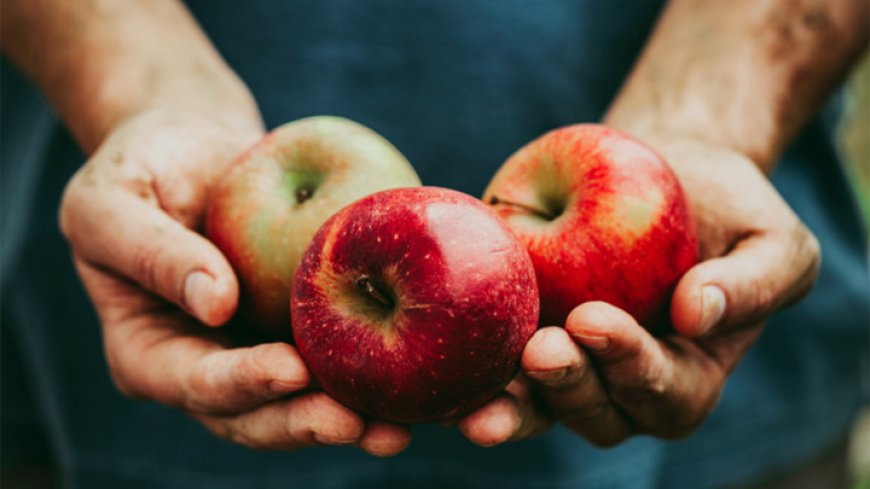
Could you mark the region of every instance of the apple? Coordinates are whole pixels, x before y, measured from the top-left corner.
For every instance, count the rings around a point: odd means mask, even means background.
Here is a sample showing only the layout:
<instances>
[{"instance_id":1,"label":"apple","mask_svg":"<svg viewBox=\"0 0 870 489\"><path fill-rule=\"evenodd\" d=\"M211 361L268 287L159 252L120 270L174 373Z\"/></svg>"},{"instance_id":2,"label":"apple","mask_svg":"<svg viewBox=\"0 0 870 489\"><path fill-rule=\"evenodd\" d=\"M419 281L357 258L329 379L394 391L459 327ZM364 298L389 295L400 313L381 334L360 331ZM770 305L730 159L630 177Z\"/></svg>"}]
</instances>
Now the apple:
<instances>
[{"instance_id":1,"label":"apple","mask_svg":"<svg viewBox=\"0 0 870 489\"><path fill-rule=\"evenodd\" d=\"M430 186L379 192L355 202L331 217L317 233L299 265L292 292L292 322L297 348L315 378L327 393L348 407L375 418L408 423L442 420L467 413L494 397L516 373L523 348L536 329L539 303L533 267L526 251L502 220L479 200L455 191Z\"/></svg>"},{"instance_id":2,"label":"apple","mask_svg":"<svg viewBox=\"0 0 870 489\"><path fill-rule=\"evenodd\" d=\"M695 226L679 181L668 165L655 151L628 135L601 125L579 124L551 131L520 149L503 164L485 191L483 200L505 219L527 248L535 267L541 300L541 322L546 325L563 325L573 307L588 301L604 301L624 309L647 328L656 329L666 324L669 301L677 280L698 261Z\"/></svg>"},{"instance_id":3,"label":"apple","mask_svg":"<svg viewBox=\"0 0 870 489\"><path fill-rule=\"evenodd\" d=\"M212 191L207 208L205 230L207 235L224 253L237 274L241 286L240 303L241 313L247 324L271 337L290 339L291 333L289 300L293 276L303 252L318 228L334 213L349 203L379 190L420 185L419 178L409 163L394 146L373 131L357 123L339 117L317 116L296 121L276 128L234 163Z\"/></svg>"}]
</instances>

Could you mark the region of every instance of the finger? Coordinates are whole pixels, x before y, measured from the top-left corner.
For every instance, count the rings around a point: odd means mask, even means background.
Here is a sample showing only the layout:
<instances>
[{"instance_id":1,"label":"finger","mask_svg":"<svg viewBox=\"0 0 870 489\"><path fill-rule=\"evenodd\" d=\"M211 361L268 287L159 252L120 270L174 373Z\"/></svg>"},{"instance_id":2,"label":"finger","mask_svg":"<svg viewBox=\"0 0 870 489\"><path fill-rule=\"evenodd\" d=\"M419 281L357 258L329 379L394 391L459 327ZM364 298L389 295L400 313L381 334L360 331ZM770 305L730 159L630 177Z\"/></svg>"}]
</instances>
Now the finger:
<instances>
[{"instance_id":1,"label":"finger","mask_svg":"<svg viewBox=\"0 0 870 489\"><path fill-rule=\"evenodd\" d=\"M289 345L277 343L225 350L215 349L215 345L202 338L176 336L165 339L143 351L130 350L117 355L123 357L115 368L129 390L137 395L192 412L211 414L238 413L305 388L310 384L309 374L295 349Z\"/></svg>"},{"instance_id":2,"label":"finger","mask_svg":"<svg viewBox=\"0 0 870 489\"><path fill-rule=\"evenodd\" d=\"M472 442L483 447L489 447L508 441L521 424L519 408L515 400L509 395L503 394L472 413L460 421L459 426L461 432Z\"/></svg>"},{"instance_id":3,"label":"finger","mask_svg":"<svg viewBox=\"0 0 870 489\"><path fill-rule=\"evenodd\" d=\"M310 385L310 375L296 349L285 343L263 344L247 348L227 349L225 341L217 330L207 331L192 325L188 317L179 311L166 307L166 302L143 293L134 285L76 259L75 263L85 285L95 302L103 323L105 349L114 380L122 392L132 396L149 398L165 404L197 412L212 413L227 413L238 412L302 389ZM104 313L105 308L114 309L111 313Z\"/></svg>"},{"instance_id":4,"label":"finger","mask_svg":"<svg viewBox=\"0 0 870 489\"><path fill-rule=\"evenodd\" d=\"M293 392L300 391L310 384L310 375L296 349L288 344L281 343L260 344L253 347L214 351L205 355L193 363L189 372L181 372L184 391L182 404L189 410L201 412L238 412Z\"/></svg>"},{"instance_id":5,"label":"finger","mask_svg":"<svg viewBox=\"0 0 870 489\"><path fill-rule=\"evenodd\" d=\"M225 350L205 339L192 336L170 336L143 350L131 349L118 354L121 358L117 369L130 390L141 396L193 412L213 414L238 413L309 386L310 376L296 350L289 345L277 343Z\"/></svg>"},{"instance_id":6,"label":"finger","mask_svg":"<svg viewBox=\"0 0 870 489\"><path fill-rule=\"evenodd\" d=\"M509 441L516 441L536 436L544 432L554 423L551 415L533 387L533 382L521 372L505 389L506 393L511 396L516 403L520 417L520 425L510 437Z\"/></svg>"},{"instance_id":7,"label":"finger","mask_svg":"<svg viewBox=\"0 0 870 489\"><path fill-rule=\"evenodd\" d=\"M592 443L599 446L612 446L633 434L631 426L611 401L587 355L575 344L564 329L556 327L548 327L538 330L528 343L522 357L522 367L527 376L537 383L537 390L558 420L570 429L576 432Z\"/></svg>"},{"instance_id":8,"label":"finger","mask_svg":"<svg viewBox=\"0 0 870 489\"><path fill-rule=\"evenodd\" d=\"M531 437L543 432L552 424L552 420L535 398L531 389L529 380L520 375L505 388L505 392L464 418L459 423L460 431L471 441L481 446L488 447L510 441L515 441Z\"/></svg>"},{"instance_id":9,"label":"finger","mask_svg":"<svg viewBox=\"0 0 870 489\"><path fill-rule=\"evenodd\" d=\"M367 425L363 434L356 445L371 455L382 457L386 457L393 456L403 451L411 443L411 429L407 426L379 421L370 421Z\"/></svg>"},{"instance_id":10,"label":"finger","mask_svg":"<svg viewBox=\"0 0 870 489\"><path fill-rule=\"evenodd\" d=\"M156 206L119 188L105 189L94 189L78 183L83 177L79 175L69 187L64 197L61 220L63 229L77 255L89 262L119 273L133 280L145 288L178 305L204 323L212 326L222 324L230 318L236 309L238 297L238 284L229 263L216 247L205 238L177 222Z\"/></svg>"},{"instance_id":11,"label":"finger","mask_svg":"<svg viewBox=\"0 0 870 489\"><path fill-rule=\"evenodd\" d=\"M719 364L712 359L691 340L677 337L674 343L665 343L655 339L626 312L603 302L589 302L574 309L566 322L566 329L573 339L586 348L593 357L610 397L640 430L662 437L671 438L684 436L692 432L712 409L718 399L725 375Z\"/></svg>"},{"instance_id":12,"label":"finger","mask_svg":"<svg viewBox=\"0 0 870 489\"><path fill-rule=\"evenodd\" d=\"M344 445L356 443L364 433L365 425L361 417L338 403L322 392L318 392L295 397L285 401L277 401L232 417L224 417L201 415L194 416L214 433L223 438L255 449L272 450L292 450L314 445Z\"/></svg>"},{"instance_id":13,"label":"finger","mask_svg":"<svg viewBox=\"0 0 870 489\"><path fill-rule=\"evenodd\" d=\"M755 235L742 241L726 256L705 261L688 271L676 287L671 305L671 316L676 331L685 336L692 337L711 333L718 326L745 326L757 323L778 309L799 299L808 292L816 277L820 263L818 242L812 234L801 225L797 225L796 229L789 235L770 233Z\"/></svg>"}]
</instances>

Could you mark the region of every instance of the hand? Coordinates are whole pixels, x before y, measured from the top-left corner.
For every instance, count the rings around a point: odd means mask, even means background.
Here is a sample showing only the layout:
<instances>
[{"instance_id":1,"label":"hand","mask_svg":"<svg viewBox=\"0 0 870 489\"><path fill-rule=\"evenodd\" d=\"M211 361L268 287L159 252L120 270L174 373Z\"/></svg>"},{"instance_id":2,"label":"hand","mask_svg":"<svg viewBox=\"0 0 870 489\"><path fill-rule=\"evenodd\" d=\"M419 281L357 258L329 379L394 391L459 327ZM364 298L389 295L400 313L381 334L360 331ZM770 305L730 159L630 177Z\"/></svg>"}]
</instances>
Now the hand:
<instances>
[{"instance_id":1,"label":"hand","mask_svg":"<svg viewBox=\"0 0 870 489\"><path fill-rule=\"evenodd\" d=\"M221 437L258 449L296 449L311 445L355 444L374 455L391 455L403 450L411 438L407 428L385 423L369 423L323 393L306 390L312 380L295 347L280 342L235 349L217 327L229 320L237 307L238 285L230 265L216 247L195 231L202 222L208 190L235 156L263 135L259 122L236 125L234 129L194 112L154 111L133 117L113 131L69 183L61 206L61 227L72 247L75 264L102 322L106 355L114 382L126 395L154 400L185 411Z\"/></svg>"},{"instance_id":2,"label":"hand","mask_svg":"<svg viewBox=\"0 0 870 489\"><path fill-rule=\"evenodd\" d=\"M780 308L798 300L810 290L818 272L820 254L818 242L785 203L754 163L741 154L695 141L662 139L650 142L662 152L680 178L697 220L701 262L686 273L677 285L671 303L671 317L675 333L655 338L623 310L600 302L584 303L573 310L563 328L551 327L539 329L527 345L522 358L522 373L502 396L461 421L460 428L475 443L489 445L523 438L544 431L555 419L596 445L608 447L632 435L642 433L668 439L690 435L715 407L729 374L760 334L766 317Z\"/></svg>"}]
</instances>

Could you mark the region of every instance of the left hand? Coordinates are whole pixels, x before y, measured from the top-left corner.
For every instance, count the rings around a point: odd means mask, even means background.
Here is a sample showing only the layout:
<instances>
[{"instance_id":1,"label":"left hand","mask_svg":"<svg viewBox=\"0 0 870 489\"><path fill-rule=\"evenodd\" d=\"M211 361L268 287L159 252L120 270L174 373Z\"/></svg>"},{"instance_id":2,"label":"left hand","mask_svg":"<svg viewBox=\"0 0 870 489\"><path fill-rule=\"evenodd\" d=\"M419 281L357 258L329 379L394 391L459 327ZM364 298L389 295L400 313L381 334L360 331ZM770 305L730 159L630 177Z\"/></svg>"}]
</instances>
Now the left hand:
<instances>
[{"instance_id":1,"label":"left hand","mask_svg":"<svg viewBox=\"0 0 870 489\"><path fill-rule=\"evenodd\" d=\"M818 272L820 257L819 244L750 159L733 151L689 139L673 140L666 138L650 142L663 153L679 177L696 219L701 262L687 272L677 284L670 307L674 333L656 338L625 312L604 302L589 302L574 308L563 328L549 326L536 331L522 355L522 371L502 395L460 421L460 429L473 442L486 446L533 436L558 421L597 446L612 446L635 434L650 434L667 440L690 435L714 409L727 378L762 331L765 318L778 309L798 300L810 290Z\"/></svg>"}]
</instances>

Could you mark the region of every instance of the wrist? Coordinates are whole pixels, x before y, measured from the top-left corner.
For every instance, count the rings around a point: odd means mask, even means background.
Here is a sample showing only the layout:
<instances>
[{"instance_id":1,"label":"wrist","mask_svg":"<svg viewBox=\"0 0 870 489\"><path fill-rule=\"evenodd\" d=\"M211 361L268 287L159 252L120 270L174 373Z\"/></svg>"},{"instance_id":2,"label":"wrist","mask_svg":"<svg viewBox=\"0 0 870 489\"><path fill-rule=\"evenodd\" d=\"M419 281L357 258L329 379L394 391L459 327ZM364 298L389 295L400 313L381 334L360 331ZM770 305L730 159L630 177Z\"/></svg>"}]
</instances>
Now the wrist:
<instances>
[{"instance_id":1,"label":"wrist","mask_svg":"<svg viewBox=\"0 0 870 489\"><path fill-rule=\"evenodd\" d=\"M630 134L662 152L667 152L667 148L674 145L697 144L718 148L743 155L766 173L771 172L784 140L782 127L770 113L742 114L732 116L720 112L718 120L700 97L693 102L691 94L684 94L681 102L674 101L670 104L658 104L651 102L652 96L640 89L629 92L625 92L615 101L603 119L604 124Z\"/></svg>"},{"instance_id":2,"label":"wrist","mask_svg":"<svg viewBox=\"0 0 870 489\"><path fill-rule=\"evenodd\" d=\"M244 83L215 54L215 59L199 59L180 55L178 61L157 59L147 55L138 56L134 55L92 59L67 72L66 79L72 81L64 88L47 90L62 118L85 151L90 154L112 130L127 120L148 112L169 110L189 111L210 117L227 126L243 132L262 132L262 121L256 103Z\"/></svg>"},{"instance_id":3,"label":"wrist","mask_svg":"<svg viewBox=\"0 0 870 489\"><path fill-rule=\"evenodd\" d=\"M200 112L241 130L259 129L262 125L257 107L249 91L221 58L184 6L176 0L155 0L151 2L92 3L61 0L10 0L4 7L2 45L4 52L40 87L84 150L90 154L112 129L122 121L144 112L157 109L180 109Z\"/></svg>"},{"instance_id":4,"label":"wrist","mask_svg":"<svg viewBox=\"0 0 870 489\"><path fill-rule=\"evenodd\" d=\"M81 89L78 96L69 102L62 114L66 112L65 120L82 146L88 153L96 148L109 132L128 120L148 113L169 111L176 112L189 112L208 117L231 129L244 133L262 133L262 121L256 103L244 84L227 69L226 73L203 76L177 71L170 72L149 81L147 71L128 71L120 70L117 76L101 77Z\"/></svg>"},{"instance_id":5,"label":"wrist","mask_svg":"<svg viewBox=\"0 0 870 489\"><path fill-rule=\"evenodd\" d=\"M754 2L750 0L737 0L723 4L690 0L670 0L638 61L605 118L605 123L645 139L658 137L690 139L745 155L768 174L781 151L815 112L865 49L868 36L867 22L868 3L845 0L815 0L796 5L786 2Z\"/></svg>"}]
</instances>

